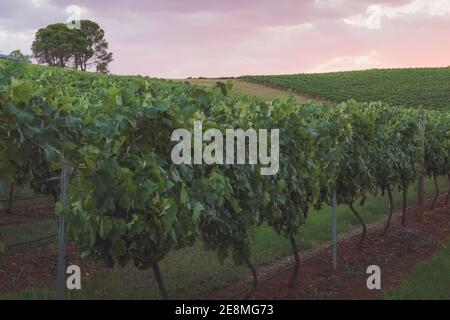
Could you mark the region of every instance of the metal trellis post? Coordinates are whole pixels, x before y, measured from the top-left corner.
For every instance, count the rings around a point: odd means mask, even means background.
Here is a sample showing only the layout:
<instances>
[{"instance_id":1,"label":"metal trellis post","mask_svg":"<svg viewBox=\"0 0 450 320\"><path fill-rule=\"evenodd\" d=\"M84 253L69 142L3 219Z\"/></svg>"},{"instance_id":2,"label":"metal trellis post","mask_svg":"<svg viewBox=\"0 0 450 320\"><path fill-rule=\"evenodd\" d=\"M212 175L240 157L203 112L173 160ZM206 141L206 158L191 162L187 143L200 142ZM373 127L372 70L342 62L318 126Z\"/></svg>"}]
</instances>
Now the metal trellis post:
<instances>
[{"instance_id":1,"label":"metal trellis post","mask_svg":"<svg viewBox=\"0 0 450 320\"><path fill-rule=\"evenodd\" d=\"M59 224L58 247L57 274L57 300L65 300L65 235L64 220L64 216L62 213L59 218ZM61 184L61 189L60 200L63 207L67 207L68 191L69 165L64 157L62 161L61 178L60 182Z\"/></svg>"}]
</instances>

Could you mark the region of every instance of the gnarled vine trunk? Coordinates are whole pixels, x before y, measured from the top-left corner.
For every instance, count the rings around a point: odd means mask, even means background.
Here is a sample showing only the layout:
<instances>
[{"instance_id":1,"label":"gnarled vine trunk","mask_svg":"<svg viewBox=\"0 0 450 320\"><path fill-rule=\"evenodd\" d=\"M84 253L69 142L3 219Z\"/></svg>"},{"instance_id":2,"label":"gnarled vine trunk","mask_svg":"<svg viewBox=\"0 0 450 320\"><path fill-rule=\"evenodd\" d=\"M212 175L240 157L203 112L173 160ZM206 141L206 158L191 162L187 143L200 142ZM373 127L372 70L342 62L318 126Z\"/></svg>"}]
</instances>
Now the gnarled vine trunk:
<instances>
[{"instance_id":1,"label":"gnarled vine trunk","mask_svg":"<svg viewBox=\"0 0 450 320\"><path fill-rule=\"evenodd\" d=\"M168 293L162 276L159 265L156 261L152 265L152 267L159 289L164 300L167 300L168 298Z\"/></svg>"},{"instance_id":2,"label":"gnarled vine trunk","mask_svg":"<svg viewBox=\"0 0 450 320\"><path fill-rule=\"evenodd\" d=\"M419 222L423 222L424 220L425 206L425 185L424 187L425 179L425 174L424 163L422 159L421 166L421 173L419 178L418 191L418 200L417 207L418 205L417 214L417 218Z\"/></svg>"},{"instance_id":3,"label":"gnarled vine trunk","mask_svg":"<svg viewBox=\"0 0 450 320\"><path fill-rule=\"evenodd\" d=\"M10 214L12 213L13 201L15 190L15 182L12 182L10 185L9 195L8 204L7 213Z\"/></svg>"},{"instance_id":4,"label":"gnarled vine trunk","mask_svg":"<svg viewBox=\"0 0 450 320\"><path fill-rule=\"evenodd\" d=\"M433 178L436 192L430 208L432 210L434 210L436 202L439 196L439 187L436 175L434 174L433 173Z\"/></svg>"},{"instance_id":5,"label":"gnarled vine trunk","mask_svg":"<svg viewBox=\"0 0 450 320\"><path fill-rule=\"evenodd\" d=\"M447 195L446 199L446 203L445 206L448 207L449 200L450 196L450 174L448 174L449 189Z\"/></svg>"},{"instance_id":6,"label":"gnarled vine trunk","mask_svg":"<svg viewBox=\"0 0 450 320\"><path fill-rule=\"evenodd\" d=\"M296 241L295 237L291 235L290 237L290 241L294 255L295 261L294 268L292 273L291 278L289 282L289 287L292 288L296 285L297 280L300 267L300 258Z\"/></svg>"},{"instance_id":7,"label":"gnarled vine trunk","mask_svg":"<svg viewBox=\"0 0 450 320\"><path fill-rule=\"evenodd\" d=\"M406 220L407 202L407 198L408 188L407 186L403 186L402 191L402 200L403 198L402 205L402 226L406 226Z\"/></svg>"},{"instance_id":8,"label":"gnarled vine trunk","mask_svg":"<svg viewBox=\"0 0 450 320\"><path fill-rule=\"evenodd\" d=\"M357 211L353 206L353 203L350 203L349 206L354 215L356 216L361 225L363 229L362 233L361 238L358 245L358 249L361 250L365 241L367 230L367 229L366 225L361 217Z\"/></svg>"},{"instance_id":9,"label":"gnarled vine trunk","mask_svg":"<svg viewBox=\"0 0 450 320\"><path fill-rule=\"evenodd\" d=\"M258 277L257 272L254 266L253 266L248 258L246 258L245 262L246 266L251 270L253 282L251 290L246 296L245 299L250 299L254 294L257 289L258 283Z\"/></svg>"},{"instance_id":10,"label":"gnarled vine trunk","mask_svg":"<svg viewBox=\"0 0 450 320\"><path fill-rule=\"evenodd\" d=\"M383 234L384 235L386 234L390 226L394 210L394 203L392 193L390 186L387 187L387 192L389 200L389 216L386 225L384 229Z\"/></svg>"}]
</instances>

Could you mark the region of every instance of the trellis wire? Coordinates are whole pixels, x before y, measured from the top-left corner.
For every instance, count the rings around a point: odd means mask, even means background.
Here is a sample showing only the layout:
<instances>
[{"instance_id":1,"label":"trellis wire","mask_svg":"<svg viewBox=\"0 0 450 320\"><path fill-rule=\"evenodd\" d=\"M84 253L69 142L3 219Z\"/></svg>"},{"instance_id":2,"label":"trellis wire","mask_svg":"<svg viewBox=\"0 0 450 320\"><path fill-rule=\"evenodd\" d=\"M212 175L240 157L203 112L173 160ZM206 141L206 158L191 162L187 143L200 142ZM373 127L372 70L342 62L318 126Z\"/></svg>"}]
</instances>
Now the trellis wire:
<instances>
[{"instance_id":1,"label":"trellis wire","mask_svg":"<svg viewBox=\"0 0 450 320\"><path fill-rule=\"evenodd\" d=\"M22 198L16 199L18 198L13 198L12 202L19 201L33 200L42 199L52 199L52 197L47 195L42 195L40 196L30 197ZM39 181L36 182L32 181L29 183L36 184L42 184L47 182L56 181L61 181L61 177L51 177L51 178ZM7 202L10 200L8 199L0 199L0 202ZM79 175L77 176L72 177L74 178L82 177Z\"/></svg>"},{"instance_id":2,"label":"trellis wire","mask_svg":"<svg viewBox=\"0 0 450 320\"><path fill-rule=\"evenodd\" d=\"M7 245L6 248L9 249L25 246L53 239L57 237L59 235L57 234L53 234L48 236L36 239L19 243L11 244L12 245ZM46 246L48 245L43 245Z\"/></svg>"},{"instance_id":3,"label":"trellis wire","mask_svg":"<svg viewBox=\"0 0 450 320\"><path fill-rule=\"evenodd\" d=\"M12 202L21 201L38 200L46 199L49 200L54 199L50 196L38 196L36 197L29 197L25 198L13 199ZM9 199L0 199L0 202L9 202Z\"/></svg>"}]
</instances>

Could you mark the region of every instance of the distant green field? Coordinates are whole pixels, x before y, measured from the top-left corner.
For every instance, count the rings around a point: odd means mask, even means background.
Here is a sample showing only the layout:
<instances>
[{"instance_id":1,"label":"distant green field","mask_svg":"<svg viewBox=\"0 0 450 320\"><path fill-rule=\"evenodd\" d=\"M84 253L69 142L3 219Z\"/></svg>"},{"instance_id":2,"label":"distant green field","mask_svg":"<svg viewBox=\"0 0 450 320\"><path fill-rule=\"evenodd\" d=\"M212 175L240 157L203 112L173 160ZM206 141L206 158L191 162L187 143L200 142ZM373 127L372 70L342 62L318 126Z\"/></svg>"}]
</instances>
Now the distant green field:
<instances>
[{"instance_id":1,"label":"distant green field","mask_svg":"<svg viewBox=\"0 0 450 320\"><path fill-rule=\"evenodd\" d=\"M305 94L315 98L317 97L339 102L353 99L364 102L371 101L383 101L395 105L402 105L412 107L417 107L421 106L438 109L450 109L450 67L445 68L388 69L314 74L280 75L270 76L245 76L244 79L277 87L291 89L299 93Z\"/></svg>"}]
</instances>

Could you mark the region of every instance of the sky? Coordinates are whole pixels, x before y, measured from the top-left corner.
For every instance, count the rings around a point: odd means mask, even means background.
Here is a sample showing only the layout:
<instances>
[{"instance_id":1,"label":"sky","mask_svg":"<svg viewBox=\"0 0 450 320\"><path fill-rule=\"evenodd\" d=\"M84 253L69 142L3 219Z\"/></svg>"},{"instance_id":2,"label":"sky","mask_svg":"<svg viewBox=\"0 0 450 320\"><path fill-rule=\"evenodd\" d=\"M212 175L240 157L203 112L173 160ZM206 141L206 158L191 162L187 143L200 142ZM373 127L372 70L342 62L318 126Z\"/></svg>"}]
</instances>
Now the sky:
<instances>
[{"instance_id":1,"label":"sky","mask_svg":"<svg viewBox=\"0 0 450 320\"><path fill-rule=\"evenodd\" d=\"M95 20L104 30L115 59L110 66L111 73L171 78L232 76L262 74L285 74L402 67L437 67L450 65L450 0L265 0L76 0L0 0L0 53L8 53L17 48L30 55L30 48L37 30L53 23L68 21L74 5L81 9L81 18Z\"/></svg>"}]
</instances>

